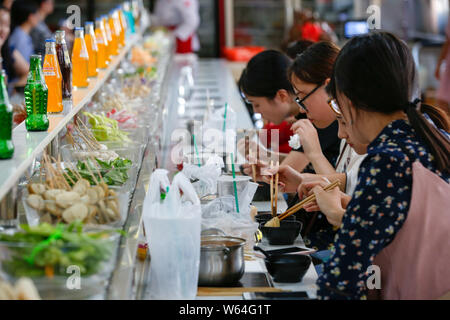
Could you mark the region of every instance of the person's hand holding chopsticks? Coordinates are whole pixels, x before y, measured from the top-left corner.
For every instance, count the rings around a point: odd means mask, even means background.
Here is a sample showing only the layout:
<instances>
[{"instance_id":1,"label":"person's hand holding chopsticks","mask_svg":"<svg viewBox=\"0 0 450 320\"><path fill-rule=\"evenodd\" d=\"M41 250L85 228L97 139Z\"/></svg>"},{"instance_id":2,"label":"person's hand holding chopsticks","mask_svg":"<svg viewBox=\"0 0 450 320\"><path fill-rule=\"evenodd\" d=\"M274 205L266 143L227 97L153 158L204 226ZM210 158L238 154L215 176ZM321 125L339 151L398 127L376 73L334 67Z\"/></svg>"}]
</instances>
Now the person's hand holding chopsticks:
<instances>
[{"instance_id":1,"label":"person's hand holding chopsticks","mask_svg":"<svg viewBox=\"0 0 450 320\"><path fill-rule=\"evenodd\" d=\"M279 180L280 192L291 193L295 193L298 187L302 182L302 174L301 174L289 166L285 165L282 165L278 167L268 168L262 172L264 173L262 176L264 182L270 183L271 176L275 176L278 172L279 176Z\"/></svg>"},{"instance_id":2,"label":"person's hand holding chopsticks","mask_svg":"<svg viewBox=\"0 0 450 320\"><path fill-rule=\"evenodd\" d=\"M346 207L351 198L351 197L340 191L339 186L330 191L325 191L322 186L316 185L312 190L311 194L313 194L317 197L315 201L305 206L304 208L307 212L311 212L320 211L326 216L329 223L337 228L341 225L343 217L346 211Z\"/></svg>"}]
</instances>

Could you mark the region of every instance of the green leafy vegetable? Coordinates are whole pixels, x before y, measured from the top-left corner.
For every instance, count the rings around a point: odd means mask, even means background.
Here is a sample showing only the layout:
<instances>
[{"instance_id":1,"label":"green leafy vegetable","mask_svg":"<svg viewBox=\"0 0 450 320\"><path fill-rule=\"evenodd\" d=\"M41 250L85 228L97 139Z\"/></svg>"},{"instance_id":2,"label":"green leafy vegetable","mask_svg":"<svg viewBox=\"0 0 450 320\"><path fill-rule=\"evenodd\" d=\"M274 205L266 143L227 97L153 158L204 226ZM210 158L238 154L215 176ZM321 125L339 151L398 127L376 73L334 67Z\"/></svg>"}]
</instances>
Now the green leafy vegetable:
<instances>
[{"instance_id":1,"label":"green leafy vegetable","mask_svg":"<svg viewBox=\"0 0 450 320\"><path fill-rule=\"evenodd\" d=\"M95 178L99 181L101 180L100 176L97 171L99 171L104 180L107 185L114 186L120 186L124 184L129 178L128 171L132 165L132 161L128 159L124 159L119 157L112 161L106 162L96 158L97 165L95 165L90 159L85 162L78 161L76 166L81 177L89 181L92 185L96 185ZM70 170L66 169L67 174L75 183L78 179ZM69 184L72 184L69 178L66 178ZM95 180L92 176L91 171L94 174Z\"/></svg>"},{"instance_id":2,"label":"green leafy vegetable","mask_svg":"<svg viewBox=\"0 0 450 320\"><path fill-rule=\"evenodd\" d=\"M100 272L103 263L109 260L116 249L116 243L110 238L112 231L83 232L83 225L81 221L76 221L69 225L60 224L55 226L46 223L36 226L21 225L22 230L12 234L0 234L0 241L10 243L9 249L10 253L6 259L2 261L2 267L4 271L13 276L18 277L35 277L44 276L46 268L52 268L55 275L66 275L67 267L74 265L78 266L82 275L88 276ZM60 232L60 237L51 241L44 247L35 254L34 259L30 262L28 258L35 248L50 238L56 232Z\"/></svg>"},{"instance_id":3,"label":"green leafy vegetable","mask_svg":"<svg viewBox=\"0 0 450 320\"><path fill-rule=\"evenodd\" d=\"M123 131L119 129L117 120L108 118L107 116L98 114L94 114L87 112L82 113L89 118L88 122L93 127L91 131L97 141L118 141L131 142L130 138L128 137L128 133Z\"/></svg>"}]
</instances>

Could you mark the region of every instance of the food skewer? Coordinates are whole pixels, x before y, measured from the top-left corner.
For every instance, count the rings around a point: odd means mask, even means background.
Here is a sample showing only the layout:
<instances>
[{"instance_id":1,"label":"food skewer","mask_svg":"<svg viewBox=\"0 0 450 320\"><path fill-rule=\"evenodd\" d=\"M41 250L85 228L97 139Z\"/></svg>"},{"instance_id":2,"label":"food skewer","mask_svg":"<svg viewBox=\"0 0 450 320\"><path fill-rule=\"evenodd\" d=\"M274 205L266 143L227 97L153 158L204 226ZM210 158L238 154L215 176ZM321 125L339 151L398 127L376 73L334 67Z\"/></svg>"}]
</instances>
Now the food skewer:
<instances>
[{"instance_id":1,"label":"food skewer","mask_svg":"<svg viewBox=\"0 0 450 320\"><path fill-rule=\"evenodd\" d=\"M316 200L316 198L315 194L313 194L303 200L289 209L284 213L279 216L277 216L273 218L265 224L265 227L280 227L280 221L281 221L292 215L306 205ZM324 188L325 191L329 191L340 185L340 181L338 180Z\"/></svg>"}]
</instances>

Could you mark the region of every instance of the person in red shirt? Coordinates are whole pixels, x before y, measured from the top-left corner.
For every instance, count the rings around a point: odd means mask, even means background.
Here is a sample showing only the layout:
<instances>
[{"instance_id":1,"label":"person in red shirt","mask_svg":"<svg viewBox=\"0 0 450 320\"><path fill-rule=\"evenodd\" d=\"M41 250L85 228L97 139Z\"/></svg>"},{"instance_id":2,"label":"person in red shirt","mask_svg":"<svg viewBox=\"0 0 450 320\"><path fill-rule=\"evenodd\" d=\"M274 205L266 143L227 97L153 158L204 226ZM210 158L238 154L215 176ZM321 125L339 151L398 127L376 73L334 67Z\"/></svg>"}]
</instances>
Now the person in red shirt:
<instances>
[{"instance_id":1,"label":"person in red shirt","mask_svg":"<svg viewBox=\"0 0 450 320\"><path fill-rule=\"evenodd\" d=\"M296 120L300 113L299 107L294 100L295 99L294 92L287 75L287 72L292 62L290 58L281 52L273 50L268 50L258 54L250 60L239 81L239 87L247 103L251 104L255 113L260 113L265 122L264 131L260 133L260 140L264 147L268 149L272 152L278 153L282 161L291 150L289 146L289 140L292 135L291 126ZM278 149L271 144L273 134L278 134ZM263 136L267 134L267 138Z\"/></svg>"}]
</instances>

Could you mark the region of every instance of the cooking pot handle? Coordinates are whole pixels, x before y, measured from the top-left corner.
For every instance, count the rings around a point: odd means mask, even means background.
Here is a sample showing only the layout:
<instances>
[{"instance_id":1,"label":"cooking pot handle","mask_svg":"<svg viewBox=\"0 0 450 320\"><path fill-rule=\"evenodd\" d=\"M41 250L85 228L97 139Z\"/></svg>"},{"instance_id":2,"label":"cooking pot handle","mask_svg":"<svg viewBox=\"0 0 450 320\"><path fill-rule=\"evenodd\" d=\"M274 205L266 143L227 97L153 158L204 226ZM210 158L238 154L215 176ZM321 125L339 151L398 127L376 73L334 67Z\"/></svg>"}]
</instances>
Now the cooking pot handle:
<instances>
[{"instance_id":1,"label":"cooking pot handle","mask_svg":"<svg viewBox=\"0 0 450 320\"><path fill-rule=\"evenodd\" d=\"M223 246L222 250L225 256L225 259L227 259L231 251L228 247L224 246Z\"/></svg>"}]
</instances>

